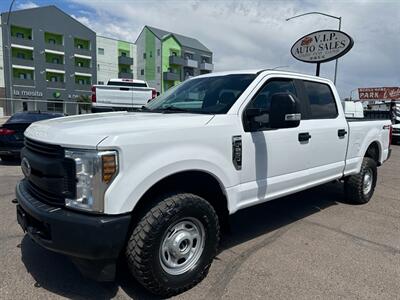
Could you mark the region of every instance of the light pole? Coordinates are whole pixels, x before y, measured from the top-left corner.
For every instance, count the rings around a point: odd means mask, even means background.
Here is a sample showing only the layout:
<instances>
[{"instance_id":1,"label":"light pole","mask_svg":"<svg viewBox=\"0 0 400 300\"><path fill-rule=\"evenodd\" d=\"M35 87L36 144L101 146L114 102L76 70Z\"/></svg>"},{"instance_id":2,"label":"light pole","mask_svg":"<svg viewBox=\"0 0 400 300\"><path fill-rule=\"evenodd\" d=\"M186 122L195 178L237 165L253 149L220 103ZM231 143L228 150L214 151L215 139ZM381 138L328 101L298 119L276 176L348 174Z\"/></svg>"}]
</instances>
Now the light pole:
<instances>
[{"instance_id":1,"label":"light pole","mask_svg":"<svg viewBox=\"0 0 400 300\"><path fill-rule=\"evenodd\" d=\"M340 17L335 16L328 14L320 12L309 12L307 13L306 13L294 16L286 19L286 21L288 21L292 19L304 16L313 14L317 14L332 18L336 19L339 21L339 25L338 29L340 32L341 28L341 22L342 18ZM336 84L337 72L338 63L338 59L336 59L335 62L334 83L335 84Z\"/></svg>"},{"instance_id":2,"label":"light pole","mask_svg":"<svg viewBox=\"0 0 400 300\"><path fill-rule=\"evenodd\" d=\"M8 42L8 58L9 78L9 83L10 89L9 87L10 103L10 112L12 115L13 111L13 104L12 100L11 100L13 96L12 85L12 78L13 74L11 58L12 53L11 48L11 26L10 21L11 11L15 0L12 0L9 7L6 24L8 31L8 36L7 34Z\"/></svg>"}]
</instances>

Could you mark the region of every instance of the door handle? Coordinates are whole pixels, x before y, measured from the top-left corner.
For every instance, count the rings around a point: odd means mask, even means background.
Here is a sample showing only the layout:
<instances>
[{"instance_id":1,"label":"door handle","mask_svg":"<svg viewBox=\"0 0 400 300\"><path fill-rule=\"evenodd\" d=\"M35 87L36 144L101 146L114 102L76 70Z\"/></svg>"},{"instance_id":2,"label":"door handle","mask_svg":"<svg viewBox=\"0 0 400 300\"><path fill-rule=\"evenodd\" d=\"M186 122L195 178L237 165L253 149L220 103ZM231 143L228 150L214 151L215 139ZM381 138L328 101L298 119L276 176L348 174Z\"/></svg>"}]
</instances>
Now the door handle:
<instances>
[{"instance_id":1,"label":"door handle","mask_svg":"<svg viewBox=\"0 0 400 300\"><path fill-rule=\"evenodd\" d=\"M338 136L340 137L344 137L347 133L348 132L344 129L339 129L338 132Z\"/></svg>"},{"instance_id":2,"label":"door handle","mask_svg":"<svg viewBox=\"0 0 400 300\"><path fill-rule=\"evenodd\" d=\"M308 141L311 137L311 135L307 132L303 133L299 133L298 138L299 142L301 142Z\"/></svg>"}]
</instances>

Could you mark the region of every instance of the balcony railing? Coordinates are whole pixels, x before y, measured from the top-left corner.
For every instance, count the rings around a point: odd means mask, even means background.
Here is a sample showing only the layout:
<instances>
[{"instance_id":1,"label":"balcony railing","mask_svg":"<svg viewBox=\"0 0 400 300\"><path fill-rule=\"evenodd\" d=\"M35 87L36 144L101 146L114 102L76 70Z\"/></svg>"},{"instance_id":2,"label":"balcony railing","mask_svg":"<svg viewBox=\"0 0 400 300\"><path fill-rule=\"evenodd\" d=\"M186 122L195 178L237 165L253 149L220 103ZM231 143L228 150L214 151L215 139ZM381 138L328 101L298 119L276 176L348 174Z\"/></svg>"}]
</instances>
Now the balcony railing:
<instances>
[{"instance_id":1,"label":"balcony railing","mask_svg":"<svg viewBox=\"0 0 400 300\"><path fill-rule=\"evenodd\" d=\"M61 52L65 52L65 48L64 45L60 44L46 43L45 44L45 49L57 51Z\"/></svg>"},{"instance_id":2,"label":"balcony railing","mask_svg":"<svg viewBox=\"0 0 400 300\"><path fill-rule=\"evenodd\" d=\"M34 62L33 59L25 59L16 57L12 57L12 64L15 65L29 66L32 67L34 66Z\"/></svg>"},{"instance_id":3,"label":"balcony railing","mask_svg":"<svg viewBox=\"0 0 400 300\"><path fill-rule=\"evenodd\" d=\"M119 72L118 74L118 78L127 79L133 79L133 73L129 72Z\"/></svg>"},{"instance_id":4,"label":"balcony railing","mask_svg":"<svg viewBox=\"0 0 400 300\"><path fill-rule=\"evenodd\" d=\"M35 81L32 79L25 79L17 78L13 78L12 80L12 84L15 85L33 86L35 86Z\"/></svg>"},{"instance_id":5,"label":"balcony railing","mask_svg":"<svg viewBox=\"0 0 400 300\"><path fill-rule=\"evenodd\" d=\"M57 81L47 81L47 87L54 88L63 88L64 90L65 86L65 82Z\"/></svg>"},{"instance_id":6,"label":"balcony railing","mask_svg":"<svg viewBox=\"0 0 400 300\"><path fill-rule=\"evenodd\" d=\"M196 60L190 59L185 59L185 63L184 66L192 68L198 68L198 62Z\"/></svg>"},{"instance_id":7,"label":"balcony railing","mask_svg":"<svg viewBox=\"0 0 400 300\"><path fill-rule=\"evenodd\" d=\"M13 36L11 38L11 42L12 44L16 44L26 46L33 46L33 41L30 39L24 38Z\"/></svg>"},{"instance_id":8,"label":"balcony railing","mask_svg":"<svg viewBox=\"0 0 400 300\"><path fill-rule=\"evenodd\" d=\"M181 66L185 64L185 59L179 56L177 56L171 55L169 58L169 63L172 65L181 65Z\"/></svg>"},{"instance_id":9,"label":"balcony railing","mask_svg":"<svg viewBox=\"0 0 400 300\"><path fill-rule=\"evenodd\" d=\"M118 58L118 62L119 64L128 65L133 65L133 58L131 57L123 56L119 56Z\"/></svg>"},{"instance_id":10,"label":"balcony railing","mask_svg":"<svg viewBox=\"0 0 400 300\"><path fill-rule=\"evenodd\" d=\"M86 49L80 48L75 47L74 51L76 55L77 54L87 56L91 56L91 51L90 49Z\"/></svg>"},{"instance_id":11,"label":"balcony railing","mask_svg":"<svg viewBox=\"0 0 400 300\"><path fill-rule=\"evenodd\" d=\"M175 81L179 81L180 79L180 75L178 73L168 72L163 72L163 79L166 80Z\"/></svg>"},{"instance_id":12,"label":"balcony railing","mask_svg":"<svg viewBox=\"0 0 400 300\"><path fill-rule=\"evenodd\" d=\"M213 64L204 62L200 64L200 70L213 71Z\"/></svg>"},{"instance_id":13,"label":"balcony railing","mask_svg":"<svg viewBox=\"0 0 400 300\"><path fill-rule=\"evenodd\" d=\"M63 70L65 69L65 65L62 63L58 63L46 62L46 68L52 69Z\"/></svg>"},{"instance_id":14,"label":"balcony railing","mask_svg":"<svg viewBox=\"0 0 400 300\"><path fill-rule=\"evenodd\" d=\"M83 66L79 66L75 65L75 72L86 73L91 73L91 67L89 66L85 67Z\"/></svg>"}]
</instances>

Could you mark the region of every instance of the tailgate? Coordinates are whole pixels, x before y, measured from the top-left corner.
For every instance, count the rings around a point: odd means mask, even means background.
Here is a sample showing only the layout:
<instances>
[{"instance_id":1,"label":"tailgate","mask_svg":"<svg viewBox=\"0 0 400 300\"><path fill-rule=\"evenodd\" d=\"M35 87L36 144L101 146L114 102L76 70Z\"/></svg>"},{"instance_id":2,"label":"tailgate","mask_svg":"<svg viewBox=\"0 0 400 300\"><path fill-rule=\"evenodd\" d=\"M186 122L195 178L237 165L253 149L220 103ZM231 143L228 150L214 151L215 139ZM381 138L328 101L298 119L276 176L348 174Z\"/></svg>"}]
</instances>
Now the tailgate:
<instances>
[{"instance_id":1,"label":"tailgate","mask_svg":"<svg viewBox=\"0 0 400 300\"><path fill-rule=\"evenodd\" d=\"M96 86L96 104L102 106L100 105L107 106L111 106L132 107L132 92L129 87L104 86Z\"/></svg>"},{"instance_id":2,"label":"tailgate","mask_svg":"<svg viewBox=\"0 0 400 300\"><path fill-rule=\"evenodd\" d=\"M147 104L148 100L152 98L152 89L150 88L135 87L123 86L96 86L96 104L100 106L130 107L141 106Z\"/></svg>"}]
</instances>

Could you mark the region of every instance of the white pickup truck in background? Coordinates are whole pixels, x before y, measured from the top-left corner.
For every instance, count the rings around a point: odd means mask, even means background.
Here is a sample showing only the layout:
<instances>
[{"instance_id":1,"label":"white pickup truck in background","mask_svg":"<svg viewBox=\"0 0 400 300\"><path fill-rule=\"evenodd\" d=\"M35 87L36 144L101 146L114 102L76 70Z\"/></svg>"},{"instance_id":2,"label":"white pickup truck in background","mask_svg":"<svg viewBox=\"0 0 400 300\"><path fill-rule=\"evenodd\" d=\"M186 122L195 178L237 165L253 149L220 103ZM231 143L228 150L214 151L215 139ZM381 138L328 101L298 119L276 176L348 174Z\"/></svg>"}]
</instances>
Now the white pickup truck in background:
<instances>
[{"instance_id":1,"label":"white pickup truck in background","mask_svg":"<svg viewBox=\"0 0 400 300\"><path fill-rule=\"evenodd\" d=\"M92 112L106 112L118 110L130 110L139 108L147 104L148 101L155 98L157 94L156 90L148 86L147 82L141 80L123 79L110 79L106 85L94 85L92 88Z\"/></svg>"},{"instance_id":2,"label":"white pickup truck in background","mask_svg":"<svg viewBox=\"0 0 400 300\"><path fill-rule=\"evenodd\" d=\"M18 222L34 241L48 249L68 255L86 275L102 280L110 280L115 275L117 259L127 264L134 277L151 292L164 296L175 295L193 287L205 277L217 252L221 229L228 221L228 216L242 209L333 181L344 185L344 195L350 203L360 204L367 203L373 195L378 175L377 168L389 158L391 121L385 120L347 119L335 87L331 81L318 77L272 70L252 70L206 74L190 79L164 93L137 111L81 115L34 123L25 132L25 147L22 152L21 166L25 176L16 187Z\"/></svg>"}]
</instances>

